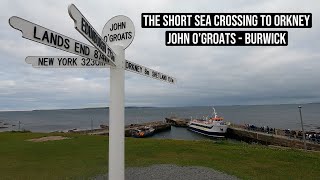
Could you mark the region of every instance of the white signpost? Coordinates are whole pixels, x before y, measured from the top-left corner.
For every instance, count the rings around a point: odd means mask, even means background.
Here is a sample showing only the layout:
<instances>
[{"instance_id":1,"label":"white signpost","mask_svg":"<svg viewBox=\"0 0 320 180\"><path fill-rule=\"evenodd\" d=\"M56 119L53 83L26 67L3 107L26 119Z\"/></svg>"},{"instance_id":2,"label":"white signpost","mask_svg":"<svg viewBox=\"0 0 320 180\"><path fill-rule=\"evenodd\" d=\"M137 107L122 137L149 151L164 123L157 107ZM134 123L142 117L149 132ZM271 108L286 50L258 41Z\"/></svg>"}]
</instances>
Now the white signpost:
<instances>
[{"instance_id":1,"label":"white signpost","mask_svg":"<svg viewBox=\"0 0 320 180\"><path fill-rule=\"evenodd\" d=\"M68 37L45 28L18 17L14 16L9 19L9 24L14 28L21 31L24 38L75 54L80 56L28 56L25 61L35 67L48 68L56 67L60 68L67 67L101 68L110 67L110 95L109 118L109 180L124 180L124 109L124 70L132 72L166 82L175 84L177 79L127 60L125 60L125 50L131 43L135 34L134 26L131 20L125 16L117 16L109 20L105 26L102 33L102 38L76 7L75 5L71 4L68 9L70 17L74 20L76 30L82 34L94 47L90 46Z\"/></svg>"}]
</instances>

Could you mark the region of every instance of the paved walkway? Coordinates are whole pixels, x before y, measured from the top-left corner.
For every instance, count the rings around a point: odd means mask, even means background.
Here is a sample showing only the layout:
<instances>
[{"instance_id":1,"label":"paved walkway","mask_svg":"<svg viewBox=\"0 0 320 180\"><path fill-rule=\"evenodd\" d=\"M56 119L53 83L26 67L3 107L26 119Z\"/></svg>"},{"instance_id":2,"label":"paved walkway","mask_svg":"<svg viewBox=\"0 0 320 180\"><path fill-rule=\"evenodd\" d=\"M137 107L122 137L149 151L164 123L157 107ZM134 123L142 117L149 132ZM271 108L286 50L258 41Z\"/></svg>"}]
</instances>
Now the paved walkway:
<instances>
[{"instance_id":1,"label":"paved walkway","mask_svg":"<svg viewBox=\"0 0 320 180\"><path fill-rule=\"evenodd\" d=\"M125 175L125 180L214 180L237 180L238 178L223 173L210 168L194 166L181 166L162 164L164 165L154 165L147 167L140 167L126 168ZM108 174L92 178L95 180L104 180L108 179Z\"/></svg>"}]
</instances>

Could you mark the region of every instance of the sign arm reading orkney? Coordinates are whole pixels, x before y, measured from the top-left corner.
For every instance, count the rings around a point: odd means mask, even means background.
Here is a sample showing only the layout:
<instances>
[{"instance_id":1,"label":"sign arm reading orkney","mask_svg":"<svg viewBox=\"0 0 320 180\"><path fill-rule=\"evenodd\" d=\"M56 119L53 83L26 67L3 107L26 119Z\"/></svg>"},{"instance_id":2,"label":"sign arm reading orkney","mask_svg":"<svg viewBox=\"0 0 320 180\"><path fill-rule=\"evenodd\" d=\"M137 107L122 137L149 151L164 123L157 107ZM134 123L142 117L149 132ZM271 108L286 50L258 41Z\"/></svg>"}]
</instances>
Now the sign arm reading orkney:
<instances>
[{"instance_id":1,"label":"sign arm reading orkney","mask_svg":"<svg viewBox=\"0 0 320 180\"><path fill-rule=\"evenodd\" d=\"M176 83L176 79L173 77L159 72L141 65L131 62L127 60L126 61L125 69L128 71L136 73L144 76L149 77L166 82L174 84Z\"/></svg>"},{"instance_id":2,"label":"sign arm reading orkney","mask_svg":"<svg viewBox=\"0 0 320 180\"><path fill-rule=\"evenodd\" d=\"M69 5L68 10L70 16L74 21L75 29L82 35L95 47L110 60L113 64L114 66L115 58L115 54L113 51L102 38L88 21L77 8L74 4L70 4L72 5Z\"/></svg>"},{"instance_id":3,"label":"sign arm reading orkney","mask_svg":"<svg viewBox=\"0 0 320 180\"><path fill-rule=\"evenodd\" d=\"M95 48L66 36L48 29L28 21L19 17L14 16L9 19L9 23L13 28L18 30L22 32L22 37L39 43L59 49L77 55L95 60L99 61L103 63L111 64L109 60Z\"/></svg>"}]
</instances>

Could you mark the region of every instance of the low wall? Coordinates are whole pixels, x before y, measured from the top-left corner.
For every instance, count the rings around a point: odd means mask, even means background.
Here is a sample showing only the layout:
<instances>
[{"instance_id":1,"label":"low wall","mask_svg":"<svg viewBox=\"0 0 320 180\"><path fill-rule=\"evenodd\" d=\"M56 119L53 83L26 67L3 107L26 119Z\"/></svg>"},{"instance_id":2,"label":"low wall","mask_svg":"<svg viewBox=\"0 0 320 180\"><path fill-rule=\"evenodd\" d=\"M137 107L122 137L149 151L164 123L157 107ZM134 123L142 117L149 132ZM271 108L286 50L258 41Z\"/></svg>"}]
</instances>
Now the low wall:
<instances>
[{"instance_id":1,"label":"low wall","mask_svg":"<svg viewBox=\"0 0 320 180\"><path fill-rule=\"evenodd\" d=\"M269 145L285 146L286 147L298 148L303 149L304 147L304 142L301 140L284 136L259 132L251 131L244 129L235 127L231 127L229 128L228 129L228 137L249 142L258 142L262 144ZM320 144L310 142L306 141L307 147L307 149L320 151Z\"/></svg>"}]
</instances>

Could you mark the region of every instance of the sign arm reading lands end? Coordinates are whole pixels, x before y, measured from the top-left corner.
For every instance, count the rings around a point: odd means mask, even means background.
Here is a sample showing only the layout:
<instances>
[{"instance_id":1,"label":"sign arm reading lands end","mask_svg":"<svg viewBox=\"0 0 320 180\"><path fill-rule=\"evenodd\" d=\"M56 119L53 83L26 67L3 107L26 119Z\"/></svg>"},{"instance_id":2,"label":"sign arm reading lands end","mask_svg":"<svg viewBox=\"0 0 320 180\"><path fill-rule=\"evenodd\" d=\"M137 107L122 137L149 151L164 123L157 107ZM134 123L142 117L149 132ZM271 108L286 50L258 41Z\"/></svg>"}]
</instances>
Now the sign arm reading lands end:
<instances>
[{"instance_id":1,"label":"sign arm reading lands end","mask_svg":"<svg viewBox=\"0 0 320 180\"><path fill-rule=\"evenodd\" d=\"M16 16L9 17L9 23L11 27L22 32L22 37L32 41L36 42L52 47L80 56L96 60L102 63L106 63L112 65L111 61L105 57L105 55L100 53L97 49L93 47L71 38L41 26L21 18Z\"/></svg>"}]
</instances>

